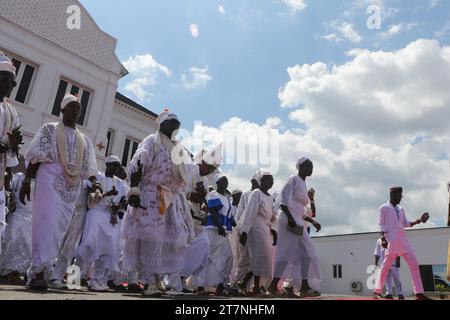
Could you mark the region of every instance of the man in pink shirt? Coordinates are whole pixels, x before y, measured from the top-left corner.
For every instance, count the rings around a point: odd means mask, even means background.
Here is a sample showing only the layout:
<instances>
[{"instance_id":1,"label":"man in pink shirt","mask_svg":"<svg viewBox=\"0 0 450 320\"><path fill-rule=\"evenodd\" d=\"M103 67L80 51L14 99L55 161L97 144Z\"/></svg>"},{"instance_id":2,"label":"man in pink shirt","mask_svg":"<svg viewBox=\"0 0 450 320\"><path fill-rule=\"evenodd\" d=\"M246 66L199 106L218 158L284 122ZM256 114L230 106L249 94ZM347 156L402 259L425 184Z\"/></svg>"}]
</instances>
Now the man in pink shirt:
<instances>
[{"instance_id":1,"label":"man in pink shirt","mask_svg":"<svg viewBox=\"0 0 450 320\"><path fill-rule=\"evenodd\" d=\"M432 300L425 296L416 255L406 235L405 228L409 228L421 223L426 223L429 217L429 213L424 213L421 218L411 223L406 217L404 209L399 205L401 201L403 189L400 187L394 187L390 189L390 201L380 207L380 218L379 223L381 231L381 241L382 247L386 249L385 255L377 281L374 293L374 298L381 297L382 290L391 266L398 256L402 256L408 265L411 273L414 290L416 296L416 300Z\"/></svg>"}]
</instances>

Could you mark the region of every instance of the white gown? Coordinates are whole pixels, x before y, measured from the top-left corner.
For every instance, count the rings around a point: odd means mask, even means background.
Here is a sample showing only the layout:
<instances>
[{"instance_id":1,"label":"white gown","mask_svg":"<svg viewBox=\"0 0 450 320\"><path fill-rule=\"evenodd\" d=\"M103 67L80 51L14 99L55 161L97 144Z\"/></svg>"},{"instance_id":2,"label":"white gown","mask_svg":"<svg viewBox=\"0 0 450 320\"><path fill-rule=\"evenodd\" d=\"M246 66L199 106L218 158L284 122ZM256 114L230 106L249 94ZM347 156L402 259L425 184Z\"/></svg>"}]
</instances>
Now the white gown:
<instances>
[{"instance_id":1,"label":"white gown","mask_svg":"<svg viewBox=\"0 0 450 320\"><path fill-rule=\"evenodd\" d=\"M158 133L149 136L140 144L129 166L129 176L137 170L137 163L139 159L143 167L143 176L139 187L140 191L141 204L145 209L129 207L123 223L123 258L122 265L125 271L131 273L138 272L142 280L147 284L153 284L160 275L180 272L187 246L195 237L194 228L188 202L185 193L185 182L178 171L177 166L173 165L167 144L171 142L164 142L160 139L169 139ZM163 186L172 192L172 201L164 214L159 213L160 199L158 195L158 186Z\"/></svg>"},{"instance_id":2,"label":"white gown","mask_svg":"<svg viewBox=\"0 0 450 320\"><path fill-rule=\"evenodd\" d=\"M82 156L80 172L80 178L77 185L70 184L65 176L65 171L59 156L58 145L56 139L56 133L57 123L49 123L40 128L34 137L26 154L25 158L28 163L41 163L36 176L33 206L32 229L32 264L28 273L28 278L33 279L36 274L45 269L45 279L50 279L54 263L58 257L75 210L83 179L87 179L91 176L95 176L98 172L94 149L92 143L87 136L83 135L84 143L84 150L82 150ZM75 165L78 146L75 129L65 127L66 137L66 157L68 165Z\"/></svg>"},{"instance_id":3,"label":"white gown","mask_svg":"<svg viewBox=\"0 0 450 320\"><path fill-rule=\"evenodd\" d=\"M101 258L103 262L103 267L111 272L116 272L120 271L119 264L121 246L120 245L121 237L120 235L122 220L118 219L118 223L114 225L110 223L111 213L108 207L111 203L118 204L122 198L127 196L129 188L124 181L116 177L111 178L107 177L102 173L97 176L97 182L101 184L104 193L110 191L114 186L118 193L116 196L105 197L93 208L88 211L82 239L76 251L77 260L83 263L81 267L82 273L86 270L95 262Z\"/></svg>"},{"instance_id":4,"label":"white gown","mask_svg":"<svg viewBox=\"0 0 450 320\"><path fill-rule=\"evenodd\" d=\"M33 194L30 200L25 206L19 201L19 192L25 175L22 173L18 173L14 175L11 187L16 199L16 211L13 213L9 212L8 222L4 238L2 254L0 257L0 272L3 277L13 272L17 272L20 274L26 274L31 262L31 250L32 208ZM34 182L31 185L32 192L34 188Z\"/></svg>"},{"instance_id":5,"label":"white gown","mask_svg":"<svg viewBox=\"0 0 450 320\"><path fill-rule=\"evenodd\" d=\"M271 226L276 218L276 214L273 209L274 201L272 196L268 196L258 189L253 192L250 197L243 220L238 227L240 234L247 233L247 241L246 245L248 248L250 260L250 271L256 276L271 278L273 274L273 240L271 232Z\"/></svg>"},{"instance_id":6,"label":"white gown","mask_svg":"<svg viewBox=\"0 0 450 320\"><path fill-rule=\"evenodd\" d=\"M287 230L288 218L280 209L278 216L278 242L275 251L275 262L274 277L288 280L292 283L300 283L302 279L308 279L312 288L318 290L322 277L316 253L312 242L308 234L305 232L300 236ZM281 195L280 205L287 205L297 225L304 227L305 208L308 204L309 200L305 181L296 175L290 178L283 188Z\"/></svg>"}]
</instances>

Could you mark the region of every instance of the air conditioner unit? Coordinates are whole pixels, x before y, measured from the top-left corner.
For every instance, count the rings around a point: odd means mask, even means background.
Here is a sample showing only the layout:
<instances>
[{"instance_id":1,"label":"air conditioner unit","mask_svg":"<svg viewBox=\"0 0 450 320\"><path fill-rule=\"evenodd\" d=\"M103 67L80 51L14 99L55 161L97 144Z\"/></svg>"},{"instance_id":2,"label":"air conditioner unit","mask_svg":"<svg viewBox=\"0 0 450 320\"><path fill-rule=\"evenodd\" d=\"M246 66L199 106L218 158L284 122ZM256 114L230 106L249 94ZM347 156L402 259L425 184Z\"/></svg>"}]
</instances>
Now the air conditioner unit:
<instances>
[{"instance_id":1,"label":"air conditioner unit","mask_svg":"<svg viewBox=\"0 0 450 320\"><path fill-rule=\"evenodd\" d=\"M353 281L352 280L351 285L352 292L362 292L363 290L362 282L358 281Z\"/></svg>"}]
</instances>

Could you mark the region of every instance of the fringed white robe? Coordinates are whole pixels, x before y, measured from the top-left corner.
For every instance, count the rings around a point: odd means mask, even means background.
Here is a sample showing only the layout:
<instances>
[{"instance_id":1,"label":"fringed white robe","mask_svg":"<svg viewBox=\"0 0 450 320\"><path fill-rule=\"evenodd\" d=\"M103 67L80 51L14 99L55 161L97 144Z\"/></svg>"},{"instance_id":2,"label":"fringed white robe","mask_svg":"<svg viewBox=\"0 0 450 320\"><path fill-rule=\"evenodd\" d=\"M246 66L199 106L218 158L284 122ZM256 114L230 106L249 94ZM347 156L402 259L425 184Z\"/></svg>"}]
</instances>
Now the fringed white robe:
<instances>
[{"instance_id":1,"label":"fringed white robe","mask_svg":"<svg viewBox=\"0 0 450 320\"><path fill-rule=\"evenodd\" d=\"M123 251L124 255L122 265L126 272L139 272L141 280L148 284L153 284L157 276L166 274L177 273L181 271L184 256L188 243L195 238L193 223L188 202L184 193L185 185L184 179L176 173L176 167L172 162L171 156L165 144L161 142L161 134L157 133L149 136L140 144L129 166L129 177L137 170L137 164L139 159L143 167L141 183L139 187L141 204L146 210L139 208L129 208L123 223ZM158 194L158 186L167 187L173 194L172 202L164 214L159 213L160 203L160 198Z\"/></svg>"},{"instance_id":2,"label":"fringed white robe","mask_svg":"<svg viewBox=\"0 0 450 320\"><path fill-rule=\"evenodd\" d=\"M55 262L63 245L63 240L67 232L75 210L83 179L87 179L91 176L95 176L98 172L94 149L92 143L88 137L83 135L84 143L78 184L74 185L68 182L64 168L59 155L58 145L56 139L56 130L58 123L49 123L40 128L31 143L25 157L27 163L41 163L36 175L36 179L33 206L32 229L32 264L28 272L28 279L33 279L37 273L45 270L45 278L49 279ZM69 165L76 166L76 158L78 147L75 130L65 126L66 138L66 160Z\"/></svg>"}]
</instances>

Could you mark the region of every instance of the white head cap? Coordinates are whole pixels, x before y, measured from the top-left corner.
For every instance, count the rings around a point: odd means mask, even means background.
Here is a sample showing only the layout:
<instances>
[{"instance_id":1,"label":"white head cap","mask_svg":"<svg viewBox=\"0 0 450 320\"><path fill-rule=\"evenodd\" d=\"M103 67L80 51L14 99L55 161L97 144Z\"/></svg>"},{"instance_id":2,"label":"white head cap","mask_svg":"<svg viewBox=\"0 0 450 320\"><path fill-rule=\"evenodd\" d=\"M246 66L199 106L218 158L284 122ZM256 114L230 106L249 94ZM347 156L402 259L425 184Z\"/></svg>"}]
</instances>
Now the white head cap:
<instances>
[{"instance_id":1,"label":"white head cap","mask_svg":"<svg viewBox=\"0 0 450 320\"><path fill-rule=\"evenodd\" d=\"M164 109L159 115L157 119L157 122L159 126L164 122L169 120L176 119L178 120L178 117L168 109Z\"/></svg>"},{"instance_id":2,"label":"white head cap","mask_svg":"<svg viewBox=\"0 0 450 320\"><path fill-rule=\"evenodd\" d=\"M211 150L205 153L202 159L205 163L212 165L217 168L219 167L222 161L223 157L222 152L222 148L223 144L221 143Z\"/></svg>"},{"instance_id":3,"label":"white head cap","mask_svg":"<svg viewBox=\"0 0 450 320\"><path fill-rule=\"evenodd\" d=\"M2 52L0 50L0 71L5 71L10 72L15 74L16 70L16 69L9 58Z\"/></svg>"},{"instance_id":4,"label":"white head cap","mask_svg":"<svg viewBox=\"0 0 450 320\"><path fill-rule=\"evenodd\" d=\"M304 156L305 157L301 157L297 160L296 165L297 170L299 170L301 165L307 161L312 161L309 158Z\"/></svg>"},{"instance_id":5,"label":"white head cap","mask_svg":"<svg viewBox=\"0 0 450 320\"><path fill-rule=\"evenodd\" d=\"M119 164L121 163L120 159L116 156L115 155L111 155L109 156L108 156L106 160L106 164L115 163L119 163Z\"/></svg>"},{"instance_id":6,"label":"white head cap","mask_svg":"<svg viewBox=\"0 0 450 320\"><path fill-rule=\"evenodd\" d=\"M65 107L72 102L79 102L79 98L74 95L70 94L66 94L61 103L61 110L64 110Z\"/></svg>"},{"instance_id":7,"label":"white head cap","mask_svg":"<svg viewBox=\"0 0 450 320\"><path fill-rule=\"evenodd\" d=\"M231 195L233 196L238 194L242 194L244 192L240 191L242 190L236 189L232 191Z\"/></svg>"},{"instance_id":8,"label":"white head cap","mask_svg":"<svg viewBox=\"0 0 450 320\"><path fill-rule=\"evenodd\" d=\"M259 174L256 180L257 180L258 184L261 185L262 178L265 176L272 176L272 174L270 172L266 171L259 170Z\"/></svg>"},{"instance_id":9,"label":"white head cap","mask_svg":"<svg viewBox=\"0 0 450 320\"><path fill-rule=\"evenodd\" d=\"M218 181L224 177L226 177L223 173L219 173L215 175L214 180L217 185L217 183Z\"/></svg>"}]
</instances>

